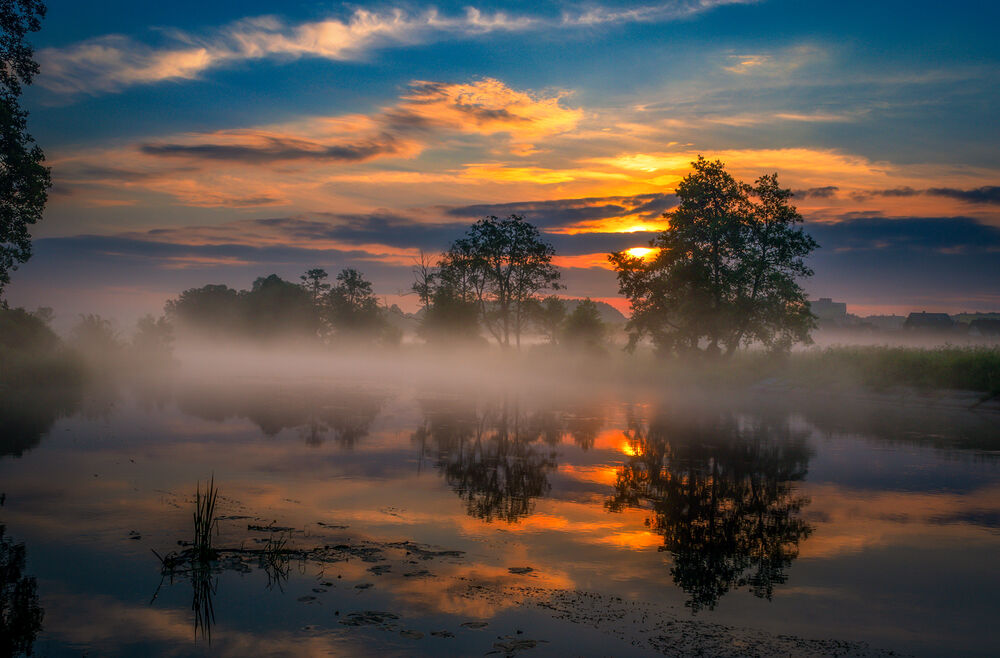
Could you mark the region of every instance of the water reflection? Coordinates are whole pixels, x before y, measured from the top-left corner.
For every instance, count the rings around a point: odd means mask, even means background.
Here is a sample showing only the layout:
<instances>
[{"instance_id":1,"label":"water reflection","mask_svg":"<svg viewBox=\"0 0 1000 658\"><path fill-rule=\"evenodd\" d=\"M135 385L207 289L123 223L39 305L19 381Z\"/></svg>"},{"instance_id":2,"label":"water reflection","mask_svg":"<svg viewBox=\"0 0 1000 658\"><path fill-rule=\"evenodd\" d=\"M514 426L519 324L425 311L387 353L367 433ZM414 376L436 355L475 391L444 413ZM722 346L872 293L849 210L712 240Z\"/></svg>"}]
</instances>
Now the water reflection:
<instances>
[{"instance_id":1,"label":"water reflection","mask_svg":"<svg viewBox=\"0 0 1000 658\"><path fill-rule=\"evenodd\" d=\"M10 538L5 536L6 527L0 523L0 656L30 655L37 635L41 631L44 612L39 604L36 581L34 577L24 575L26 556L26 549L24 543L14 543Z\"/></svg>"},{"instance_id":2,"label":"water reflection","mask_svg":"<svg viewBox=\"0 0 1000 658\"><path fill-rule=\"evenodd\" d=\"M200 387L181 390L177 395L178 406L184 412L203 419L222 422L234 417L245 417L258 426L265 436L272 437L287 429L293 430L310 446L318 447L330 438L340 448L354 448L370 431L371 426L381 411L386 398L383 394L357 389L297 386L291 388L276 384L265 386L241 386L236 388Z\"/></svg>"},{"instance_id":3,"label":"water reflection","mask_svg":"<svg viewBox=\"0 0 1000 658\"><path fill-rule=\"evenodd\" d=\"M606 502L607 509L617 512L629 507L643 507L651 512L646 524L664 538L663 548L673 556L671 574L676 584L688 595L687 605L694 611L714 608L721 597L732 589L745 588L755 596L770 600L775 586L787 581L786 570L798 555L798 546L813 530L799 515L809 500L797 493L795 483L805 478L811 454L804 432L793 430L787 420L770 417L745 419L729 413L699 415L659 415L646 427L633 418L625 435L631 455L618 471L613 494Z\"/></svg>"},{"instance_id":4,"label":"water reflection","mask_svg":"<svg viewBox=\"0 0 1000 658\"><path fill-rule=\"evenodd\" d=\"M36 447L58 418L73 414L80 406L81 392L76 386L56 386L43 389L33 388L13 388L3 391L0 397L0 458L7 456L19 457Z\"/></svg>"},{"instance_id":5,"label":"water reflection","mask_svg":"<svg viewBox=\"0 0 1000 658\"><path fill-rule=\"evenodd\" d=\"M501 401L490 404L480 411L474 403L451 401L424 402L424 424L413 433L413 441L421 445L422 456L429 453L448 484L464 500L468 515L490 522L498 520L513 524L532 512L535 499L545 495L550 489L548 474L557 468L555 445L561 440L563 429L561 418L553 412L541 411L529 414L522 412L515 398L504 396Z\"/></svg>"}]
</instances>

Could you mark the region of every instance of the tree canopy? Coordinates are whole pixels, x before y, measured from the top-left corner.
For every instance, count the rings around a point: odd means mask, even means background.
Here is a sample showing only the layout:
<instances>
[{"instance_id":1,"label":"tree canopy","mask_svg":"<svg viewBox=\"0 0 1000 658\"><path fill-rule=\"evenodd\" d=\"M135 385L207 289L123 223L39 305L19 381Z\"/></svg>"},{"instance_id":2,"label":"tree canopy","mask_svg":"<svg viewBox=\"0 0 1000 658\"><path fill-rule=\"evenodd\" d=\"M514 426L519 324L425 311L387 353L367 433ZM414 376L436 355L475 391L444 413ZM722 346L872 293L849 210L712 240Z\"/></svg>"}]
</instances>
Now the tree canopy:
<instances>
[{"instance_id":1,"label":"tree canopy","mask_svg":"<svg viewBox=\"0 0 1000 658\"><path fill-rule=\"evenodd\" d=\"M629 299L633 315L628 325L631 348L643 337L649 337L660 352L731 354L742 345L758 343L773 350L788 349L794 342L809 342L809 332L815 325L804 292L797 281L812 274L803 259L819 245L798 226L803 219L789 201L793 193L779 186L776 174L762 176L752 185L735 180L725 169L722 162L699 159L692 163L694 170L676 187L680 205L665 215L671 222L668 228L651 241L653 256L645 260L620 251L608 257L617 273L620 292Z\"/></svg>"},{"instance_id":2,"label":"tree canopy","mask_svg":"<svg viewBox=\"0 0 1000 658\"><path fill-rule=\"evenodd\" d=\"M49 169L44 166L44 154L27 131L27 112L20 107L19 101L23 85L30 84L40 68L33 58L33 48L25 39L28 33L38 31L47 10L41 0L0 0L0 124L0 295L10 280L10 272L31 257L32 249L29 227L41 219L51 181Z\"/></svg>"},{"instance_id":3,"label":"tree canopy","mask_svg":"<svg viewBox=\"0 0 1000 658\"><path fill-rule=\"evenodd\" d=\"M516 214L503 219L493 216L479 220L469 228L463 237L455 241L441 259L435 281L438 289L444 291L443 302L475 305L481 323L501 346L520 345L521 334L530 319L530 309L540 291L559 288L559 271L551 262L555 252L550 244L543 242L537 228ZM425 279L414 289L426 299L434 300L435 294L427 295L423 287Z\"/></svg>"}]
</instances>

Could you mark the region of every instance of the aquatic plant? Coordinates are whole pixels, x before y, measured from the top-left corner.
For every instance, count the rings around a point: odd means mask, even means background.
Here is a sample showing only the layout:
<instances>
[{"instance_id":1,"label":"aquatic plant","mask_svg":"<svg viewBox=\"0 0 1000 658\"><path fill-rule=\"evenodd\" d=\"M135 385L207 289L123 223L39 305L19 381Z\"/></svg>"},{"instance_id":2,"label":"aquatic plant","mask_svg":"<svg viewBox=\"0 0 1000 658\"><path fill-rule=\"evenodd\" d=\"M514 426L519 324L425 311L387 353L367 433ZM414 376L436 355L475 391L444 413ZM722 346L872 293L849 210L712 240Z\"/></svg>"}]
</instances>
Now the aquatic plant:
<instances>
[{"instance_id":1,"label":"aquatic plant","mask_svg":"<svg viewBox=\"0 0 1000 658\"><path fill-rule=\"evenodd\" d=\"M203 562L210 561L216 557L216 552L212 547L212 532L216 529L218 520L215 513L218 491L214 484L214 474L208 483L204 496L201 491L199 481L196 492L196 508L193 515L194 521L194 538L193 547L196 559Z\"/></svg>"}]
</instances>

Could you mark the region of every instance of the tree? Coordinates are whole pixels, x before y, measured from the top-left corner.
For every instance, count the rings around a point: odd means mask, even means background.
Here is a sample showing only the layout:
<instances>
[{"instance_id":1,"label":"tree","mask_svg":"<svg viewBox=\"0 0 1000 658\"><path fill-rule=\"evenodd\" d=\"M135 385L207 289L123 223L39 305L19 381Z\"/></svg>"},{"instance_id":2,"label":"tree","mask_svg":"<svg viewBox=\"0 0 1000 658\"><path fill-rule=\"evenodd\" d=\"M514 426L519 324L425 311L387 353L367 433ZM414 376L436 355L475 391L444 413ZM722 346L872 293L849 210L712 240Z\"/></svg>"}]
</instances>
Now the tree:
<instances>
[{"instance_id":1,"label":"tree","mask_svg":"<svg viewBox=\"0 0 1000 658\"><path fill-rule=\"evenodd\" d=\"M136 356L148 362L155 363L169 362L172 358L174 337L173 328L167 318L161 315L158 319L148 313L137 321L135 333L132 338L132 348Z\"/></svg>"},{"instance_id":2,"label":"tree","mask_svg":"<svg viewBox=\"0 0 1000 658\"><path fill-rule=\"evenodd\" d=\"M245 324L252 336L260 338L299 336L298 337L317 338L321 327L320 313L309 293L300 286L282 279L274 273L266 277L260 277L255 280L250 291L241 295L242 308Z\"/></svg>"},{"instance_id":3,"label":"tree","mask_svg":"<svg viewBox=\"0 0 1000 658\"><path fill-rule=\"evenodd\" d=\"M222 284L211 284L202 287L185 290L176 299L168 300L165 305L165 312L168 320L179 326L197 329L201 331L216 334L235 334L244 332L243 315L240 292Z\"/></svg>"},{"instance_id":4,"label":"tree","mask_svg":"<svg viewBox=\"0 0 1000 658\"><path fill-rule=\"evenodd\" d=\"M346 268L336 276L337 284L331 289L326 298L326 309L330 323L338 333L359 336L363 335L384 339L389 336L389 326L381 313L377 299L373 292L371 283L365 279L361 272L352 268Z\"/></svg>"},{"instance_id":5,"label":"tree","mask_svg":"<svg viewBox=\"0 0 1000 658\"><path fill-rule=\"evenodd\" d=\"M491 216L478 221L469 228L464 237L454 242L441 260L440 273L463 299L472 299L478 307L480 319L501 346L510 347L512 338L519 347L522 329L529 319L528 309L539 291L558 288L559 271L551 262L555 252L552 246L542 241L538 229L516 214L503 219Z\"/></svg>"},{"instance_id":6,"label":"tree","mask_svg":"<svg viewBox=\"0 0 1000 658\"><path fill-rule=\"evenodd\" d=\"M44 166L44 154L27 131L27 113L18 105L23 84L30 84L40 68L33 58L33 48L25 40L27 33L39 31L46 12L45 4L38 0L0 0L0 133L0 295L10 280L10 274L19 264L27 261L32 253L29 227L41 219L51 181L49 169Z\"/></svg>"},{"instance_id":7,"label":"tree","mask_svg":"<svg viewBox=\"0 0 1000 658\"><path fill-rule=\"evenodd\" d=\"M643 337L651 338L658 351L730 355L741 346L757 342L772 350L785 350L797 342L807 342L815 322L798 279L812 275L803 259L819 245L798 226L803 218L789 202L791 191L779 187L776 174L761 176L753 186L738 181L725 171L722 161L709 162L700 156L693 164L694 171L683 179L675 191L681 204L666 215L671 225L650 243L656 254L648 260L620 252L608 256L618 275L620 292L629 299L633 315L628 325L631 349Z\"/></svg>"},{"instance_id":8,"label":"tree","mask_svg":"<svg viewBox=\"0 0 1000 658\"><path fill-rule=\"evenodd\" d=\"M299 277L302 281L302 287L309 292L315 304L319 304L325 294L331 289L331 284L324 282L328 277L328 273L324 270L320 268L314 268L309 270L304 274Z\"/></svg>"},{"instance_id":9,"label":"tree","mask_svg":"<svg viewBox=\"0 0 1000 658\"><path fill-rule=\"evenodd\" d=\"M530 312L533 322L540 332L548 338L550 345L558 344L567 314L566 303L555 295L551 295L531 305Z\"/></svg>"},{"instance_id":10,"label":"tree","mask_svg":"<svg viewBox=\"0 0 1000 658\"><path fill-rule=\"evenodd\" d=\"M422 306L425 311L429 308L434 294L435 286L435 274L432 262L421 250L413 268L414 282L410 288L418 297Z\"/></svg>"},{"instance_id":11,"label":"tree","mask_svg":"<svg viewBox=\"0 0 1000 658\"><path fill-rule=\"evenodd\" d=\"M603 352L606 329L596 305L589 297L578 303L575 309L566 318L562 328L563 341L565 345L592 351Z\"/></svg>"}]
</instances>

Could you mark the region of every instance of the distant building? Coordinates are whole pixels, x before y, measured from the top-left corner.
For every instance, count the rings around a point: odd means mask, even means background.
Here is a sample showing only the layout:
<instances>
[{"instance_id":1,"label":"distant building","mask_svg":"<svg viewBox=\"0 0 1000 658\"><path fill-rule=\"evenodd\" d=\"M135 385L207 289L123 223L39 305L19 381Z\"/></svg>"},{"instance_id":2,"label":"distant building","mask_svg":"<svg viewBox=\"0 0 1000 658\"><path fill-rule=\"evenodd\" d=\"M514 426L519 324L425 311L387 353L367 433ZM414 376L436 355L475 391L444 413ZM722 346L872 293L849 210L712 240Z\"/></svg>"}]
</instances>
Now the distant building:
<instances>
[{"instance_id":1,"label":"distant building","mask_svg":"<svg viewBox=\"0 0 1000 658\"><path fill-rule=\"evenodd\" d=\"M949 315L944 313L934 313L921 312L917 313L910 313L903 325L904 329L913 330L938 331L948 331L952 329L955 323Z\"/></svg>"},{"instance_id":2,"label":"distant building","mask_svg":"<svg viewBox=\"0 0 1000 658\"><path fill-rule=\"evenodd\" d=\"M840 302L835 302L830 298L819 298L821 299L809 302L811 312L818 318L820 324L839 326L845 325L848 321L847 308L846 303Z\"/></svg>"}]
</instances>

